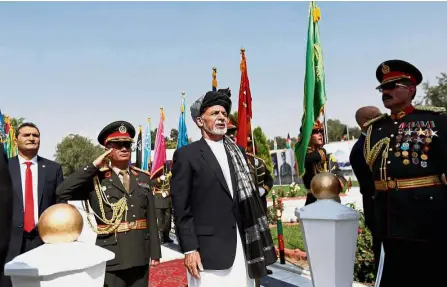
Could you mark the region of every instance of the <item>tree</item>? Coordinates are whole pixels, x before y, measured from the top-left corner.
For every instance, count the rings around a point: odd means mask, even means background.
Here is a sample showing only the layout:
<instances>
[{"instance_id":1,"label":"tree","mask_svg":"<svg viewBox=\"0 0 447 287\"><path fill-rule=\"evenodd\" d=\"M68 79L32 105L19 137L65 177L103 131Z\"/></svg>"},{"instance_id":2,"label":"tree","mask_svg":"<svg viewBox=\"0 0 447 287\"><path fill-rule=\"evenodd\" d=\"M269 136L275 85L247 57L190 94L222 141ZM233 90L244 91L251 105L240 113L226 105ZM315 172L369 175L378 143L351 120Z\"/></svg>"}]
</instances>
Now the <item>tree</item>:
<instances>
[{"instance_id":1,"label":"tree","mask_svg":"<svg viewBox=\"0 0 447 287\"><path fill-rule=\"evenodd\" d=\"M329 142L340 141L341 136L343 136L344 130L346 126L339 121L341 120L335 119L336 120L330 119L328 119L327 122L327 126L328 138Z\"/></svg>"},{"instance_id":2,"label":"tree","mask_svg":"<svg viewBox=\"0 0 447 287\"><path fill-rule=\"evenodd\" d=\"M172 130L171 128L170 135L170 139L176 143L177 143L178 139L178 130L173 128Z\"/></svg>"},{"instance_id":3,"label":"tree","mask_svg":"<svg viewBox=\"0 0 447 287\"><path fill-rule=\"evenodd\" d=\"M441 73L441 77L437 77L438 84L434 86L430 86L428 82L423 83L422 87L425 93L425 94L419 104L421 104L439 107L443 107L447 109L447 73Z\"/></svg>"},{"instance_id":4,"label":"tree","mask_svg":"<svg viewBox=\"0 0 447 287\"><path fill-rule=\"evenodd\" d=\"M98 145L93 144L91 140L87 138L77 134L70 134L64 138L57 144L55 158L57 162L61 164L63 171L64 176L67 176L71 174L75 171L82 167L84 167L91 163L104 152L104 149Z\"/></svg>"},{"instance_id":5,"label":"tree","mask_svg":"<svg viewBox=\"0 0 447 287\"><path fill-rule=\"evenodd\" d=\"M12 117L11 120L11 125L14 130L14 132L15 130L17 135L17 133L18 127L22 124L24 123L25 118L16 118Z\"/></svg>"},{"instance_id":6,"label":"tree","mask_svg":"<svg viewBox=\"0 0 447 287\"><path fill-rule=\"evenodd\" d=\"M265 164L266 164L267 168L271 173L273 176L273 163L270 155L270 151L268 143L265 135L260 127L256 127L253 132L254 136L255 144L256 145L258 150L257 151L256 156L257 156L264 160Z\"/></svg>"},{"instance_id":7,"label":"tree","mask_svg":"<svg viewBox=\"0 0 447 287\"><path fill-rule=\"evenodd\" d=\"M235 111L231 114L230 112L229 118L232 123L237 127L238 127L238 113L239 112Z\"/></svg>"}]
</instances>

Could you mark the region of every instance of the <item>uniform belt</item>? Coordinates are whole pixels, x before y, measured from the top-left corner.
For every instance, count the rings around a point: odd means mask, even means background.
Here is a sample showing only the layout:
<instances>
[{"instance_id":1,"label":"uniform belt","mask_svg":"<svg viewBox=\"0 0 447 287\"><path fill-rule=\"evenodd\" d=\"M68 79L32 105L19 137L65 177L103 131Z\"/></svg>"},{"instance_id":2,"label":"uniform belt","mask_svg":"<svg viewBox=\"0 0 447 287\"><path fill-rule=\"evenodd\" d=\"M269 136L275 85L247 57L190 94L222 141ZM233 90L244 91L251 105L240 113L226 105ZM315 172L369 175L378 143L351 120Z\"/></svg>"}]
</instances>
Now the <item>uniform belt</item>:
<instances>
[{"instance_id":1,"label":"uniform belt","mask_svg":"<svg viewBox=\"0 0 447 287\"><path fill-rule=\"evenodd\" d=\"M137 219L137 220L130 222L121 222L117 229L116 228L116 232L120 233L121 232L126 232L132 230L142 230L147 228L147 223L146 219ZM108 226L106 225L98 225L98 228L105 228Z\"/></svg>"},{"instance_id":2,"label":"uniform belt","mask_svg":"<svg viewBox=\"0 0 447 287\"><path fill-rule=\"evenodd\" d=\"M407 189L433 186L442 185L443 183L439 175L435 175L433 176L429 176L412 178L398 179L391 180L375 181L375 186L376 190L381 191L385 191L389 189Z\"/></svg>"}]
</instances>

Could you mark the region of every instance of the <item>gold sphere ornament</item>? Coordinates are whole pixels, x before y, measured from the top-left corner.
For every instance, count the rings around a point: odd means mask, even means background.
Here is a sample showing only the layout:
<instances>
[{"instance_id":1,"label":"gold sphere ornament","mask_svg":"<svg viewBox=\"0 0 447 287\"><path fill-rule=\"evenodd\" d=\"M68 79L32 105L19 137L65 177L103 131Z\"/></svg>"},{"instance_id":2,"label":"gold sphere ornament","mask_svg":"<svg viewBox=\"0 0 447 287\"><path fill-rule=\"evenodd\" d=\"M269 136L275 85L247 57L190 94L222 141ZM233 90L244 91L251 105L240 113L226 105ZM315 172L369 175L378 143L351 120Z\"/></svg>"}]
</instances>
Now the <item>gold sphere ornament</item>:
<instances>
[{"instance_id":1,"label":"gold sphere ornament","mask_svg":"<svg viewBox=\"0 0 447 287\"><path fill-rule=\"evenodd\" d=\"M83 228L83 218L77 208L72 205L64 203L60 203L51 206L44 211L41 216L38 223L38 232L43 241L48 244L72 242L78 240Z\"/></svg>"},{"instance_id":2,"label":"gold sphere ornament","mask_svg":"<svg viewBox=\"0 0 447 287\"><path fill-rule=\"evenodd\" d=\"M311 182L311 190L313 195L318 199L333 199L337 201L340 201L339 195L341 191L341 187L340 182L336 176L330 173L326 172L322 172L314 176Z\"/></svg>"}]
</instances>

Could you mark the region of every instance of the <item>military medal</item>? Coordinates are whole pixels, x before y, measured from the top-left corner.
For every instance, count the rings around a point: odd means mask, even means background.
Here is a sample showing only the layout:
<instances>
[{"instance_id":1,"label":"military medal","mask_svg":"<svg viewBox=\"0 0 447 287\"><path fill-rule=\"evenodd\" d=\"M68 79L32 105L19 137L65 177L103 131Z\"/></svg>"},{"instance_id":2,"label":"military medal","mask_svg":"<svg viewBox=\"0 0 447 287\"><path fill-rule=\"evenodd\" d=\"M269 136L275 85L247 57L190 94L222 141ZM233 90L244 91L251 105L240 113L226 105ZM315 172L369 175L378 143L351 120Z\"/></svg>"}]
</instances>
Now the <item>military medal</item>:
<instances>
[{"instance_id":1,"label":"military medal","mask_svg":"<svg viewBox=\"0 0 447 287\"><path fill-rule=\"evenodd\" d=\"M418 157L418 153L416 152L412 152L411 154L413 158L417 158Z\"/></svg>"},{"instance_id":2,"label":"military medal","mask_svg":"<svg viewBox=\"0 0 447 287\"><path fill-rule=\"evenodd\" d=\"M406 142L401 145L401 149L404 151L407 151L409 148L409 144L410 143Z\"/></svg>"},{"instance_id":3,"label":"military medal","mask_svg":"<svg viewBox=\"0 0 447 287\"><path fill-rule=\"evenodd\" d=\"M426 161L428 158L429 157L425 154L422 154L421 156L421 160Z\"/></svg>"},{"instance_id":4,"label":"military medal","mask_svg":"<svg viewBox=\"0 0 447 287\"><path fill-rule=\"evenodd\" d=\"M418 151L420 150L420 145L417 143L413 145L413 150Z\"/></svg>"},{"instance_id":5,"label":"military medal","mask_svg":"<svg viewBox=\"0 0 447 287\"><path fill-rule=\"evenodd\" d=\"M394 153L395 158L396 157L400 157L401 155L402 154L398 151Z\"/></svg>"},{"instance_id":6,"label":"military medal","mask_svg":"<svg viewBox=\"0 0 447 287\"><path fill-rule=\"evenodd\" d=\"M432 141L432 139L430 138L425 138L425 142L427 143L431 143Z\"/></svg>"},{"instance_id":7,"label":"military medal","mask_svg":"<svg viewBox=\"0 0 447 287\"><path fill-rule=\"evenodd\" d=\"M407 159L404 159L403 162L404 165L407 165L411 162Z\"/></svg>"},{"instance_id":8,"label":"military medal","mask_svg":"<svg viewBox=\"0 0 447 287\"><path fill-rule=\"evenodd\" d=\"M402 156L404 157L408 157L408 153L409 155L408 150L407 152L406 150L402 152Z\"/></svg>"},{"instance_id":9,"label":"military medal","mask_svg":"<svg viewBox=\"0 0 447 287\"><path fill-rule=\"evenodd\" d=\"M427 166L427 162L425 161L421 161L421 167L426 168Z\"/></svg>"},{"instance_id":10,"label":"military medal","mask_svg":"<svg viewBox=\"0 0 447 287\"><path fill-rule=\"evenodd\" d=\"M413 164L418 165L419 163L419 159L417 158L412 158L412 160Z\"/></svg>"}]
</instances>

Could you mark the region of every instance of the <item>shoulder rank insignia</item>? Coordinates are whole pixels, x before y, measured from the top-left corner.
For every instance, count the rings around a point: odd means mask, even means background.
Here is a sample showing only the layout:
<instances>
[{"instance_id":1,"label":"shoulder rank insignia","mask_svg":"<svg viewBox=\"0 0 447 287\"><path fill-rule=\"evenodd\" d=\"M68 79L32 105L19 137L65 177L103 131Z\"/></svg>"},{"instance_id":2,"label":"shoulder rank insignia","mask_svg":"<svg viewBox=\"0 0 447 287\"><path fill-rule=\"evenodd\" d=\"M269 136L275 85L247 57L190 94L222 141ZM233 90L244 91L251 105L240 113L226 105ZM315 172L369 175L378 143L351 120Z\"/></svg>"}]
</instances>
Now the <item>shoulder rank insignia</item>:
<instances>
[{"instance_id":1,"label":"shoulder rank insignia","mask_svg":"<svg viewBox=\"0 0 447 287\"><path fill-rule=\"evenodd\" d=\"M134 173L136 172L140 172L145 174L149 176L151 175L150 172L146 171L143 170L134 166L130 166L130 169L131 168L133 173L136 175L138 175Z\"/></svg>"},{"instance_id":2,"label":"shoulder rank insignia","mask_svg":"<svg viewBox=\"0 0 447 287\"><path fill-rule=\"evenodd\" d=\"M388 117L388 114L384 113L385 114L382 114L368 121L362 126L367 127L369 126L375 122L376 122L384 118Z\"/></svg>"},{"instance_id":3,"label":"shoulder rank insignia","mask_svg":"<svg viewBox=\"0 0 447 287\"><path fill-rule=\"evenodd\" d=\"M426 106L418 105L413 107L415 108L413 109L420 111L427 111L442 114L446 114L446 109L444 107Z\"/></svg>"}]
</instances>

